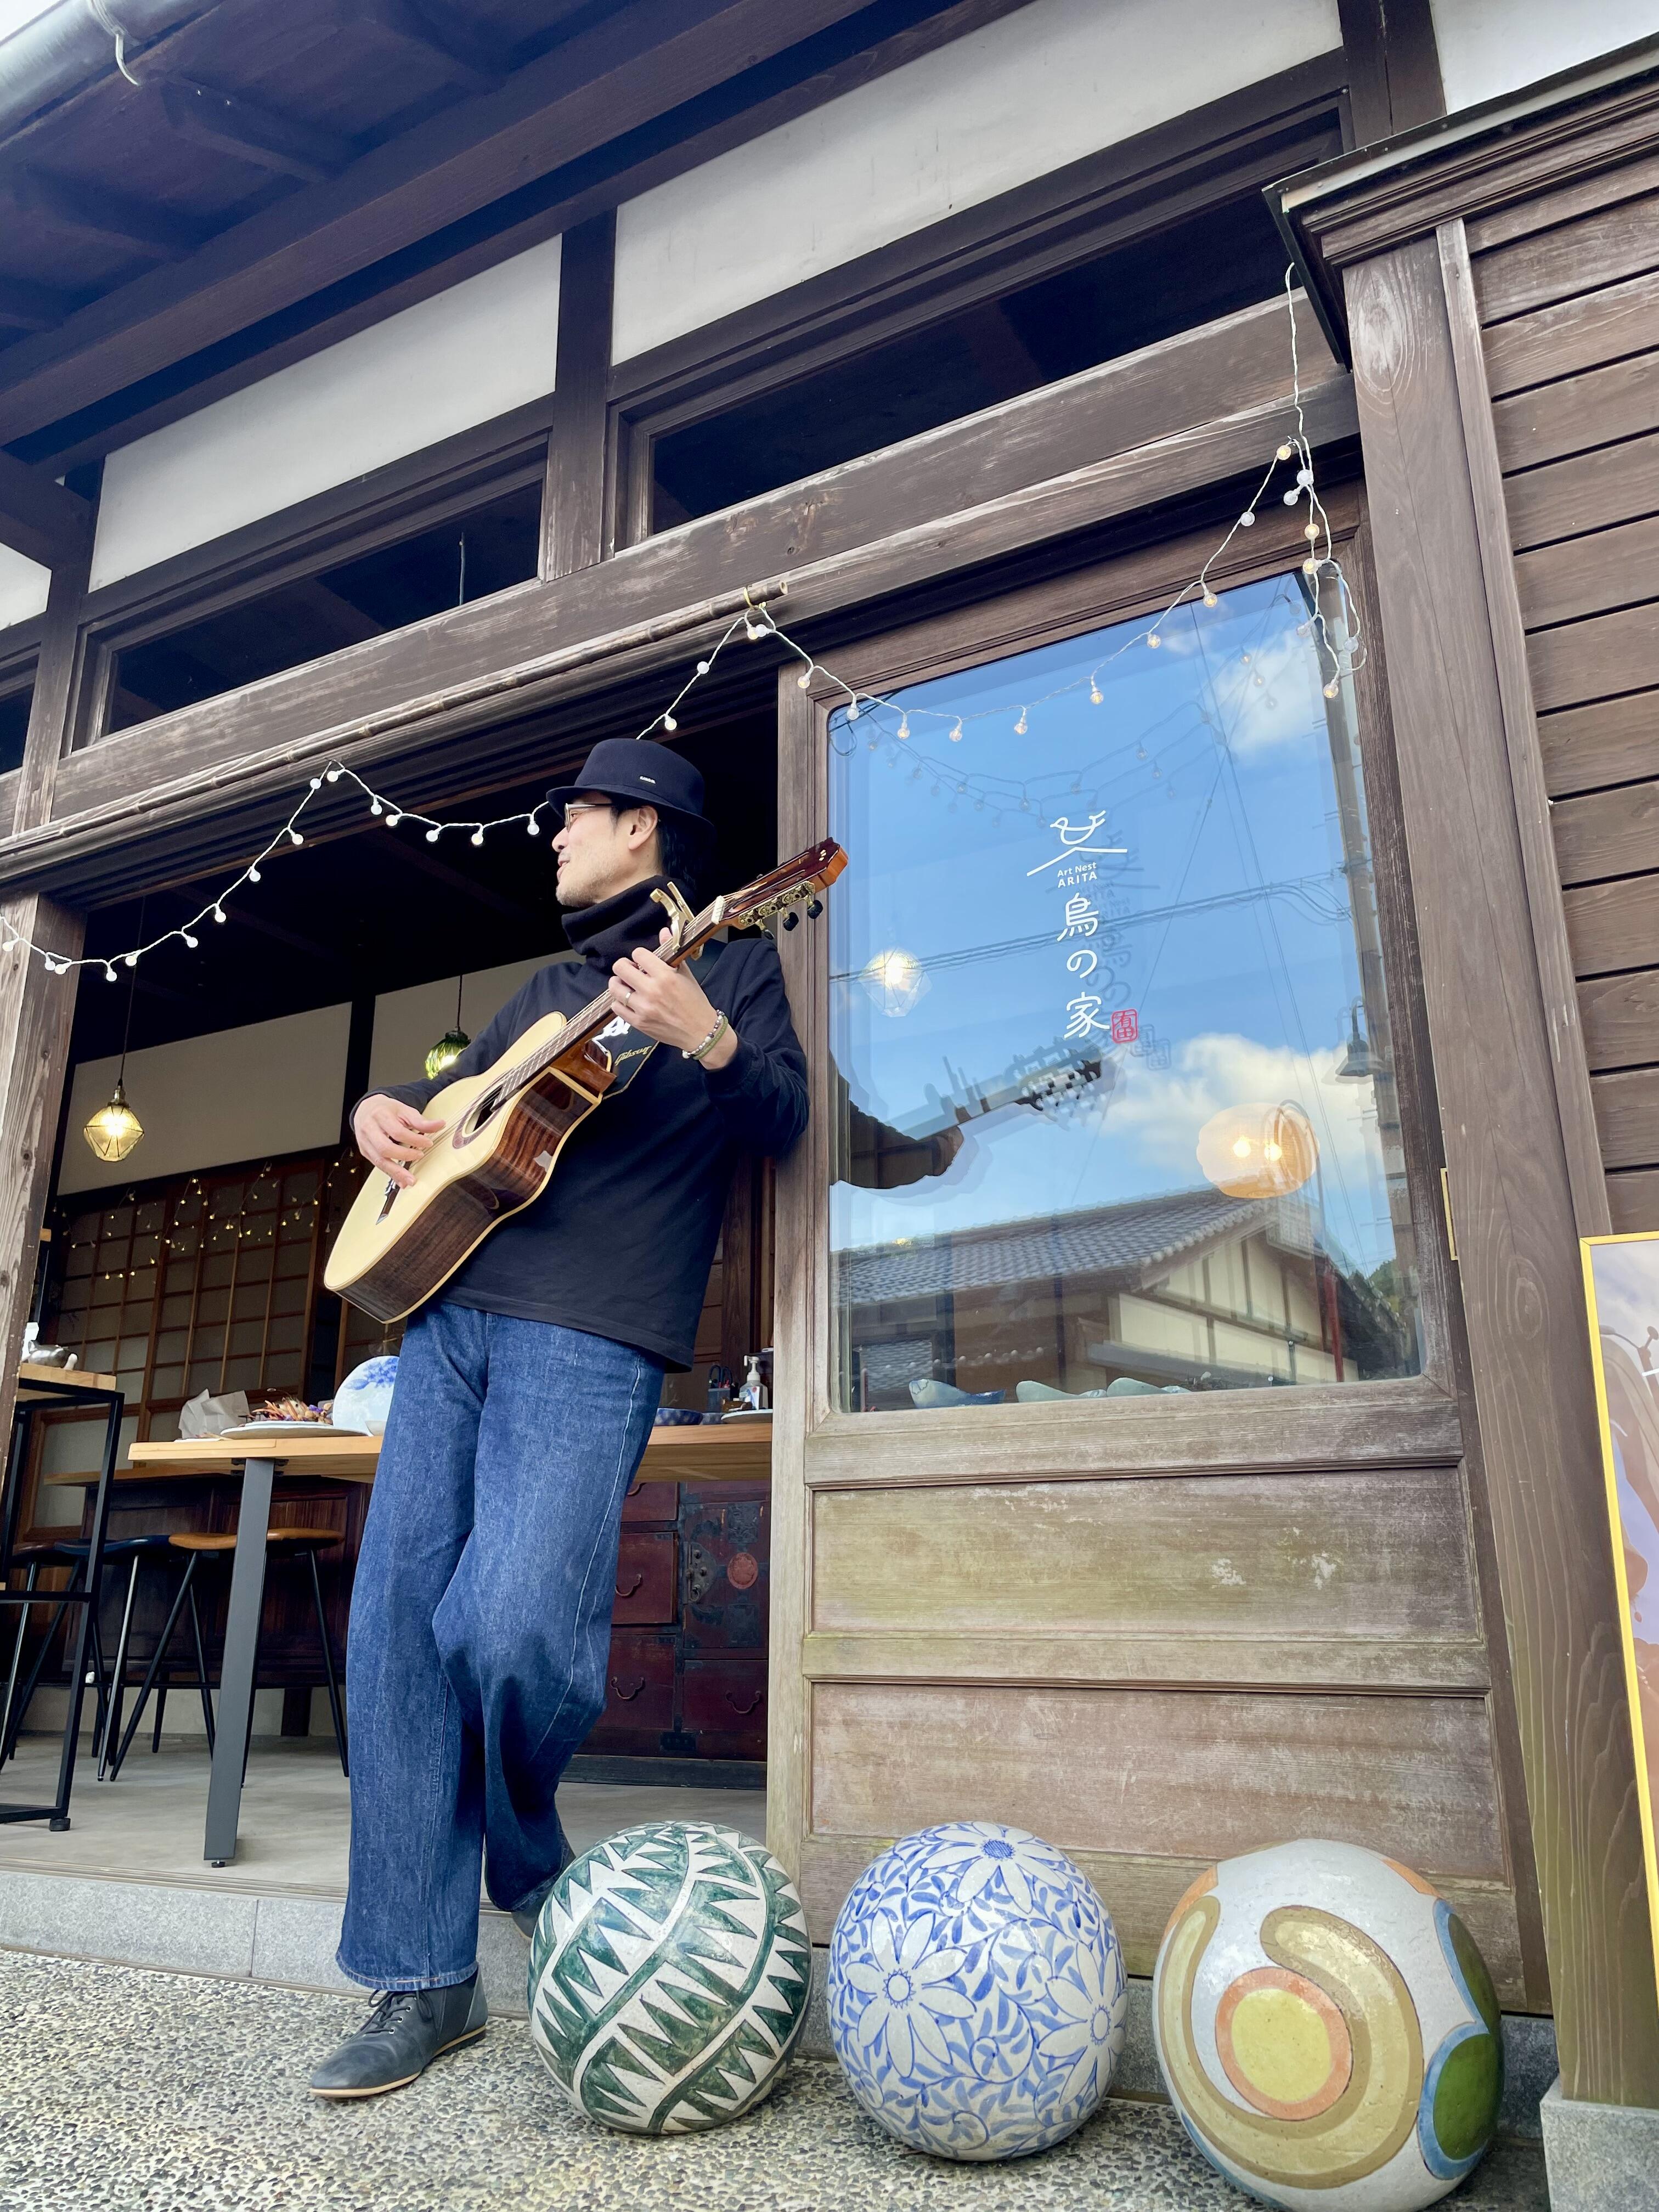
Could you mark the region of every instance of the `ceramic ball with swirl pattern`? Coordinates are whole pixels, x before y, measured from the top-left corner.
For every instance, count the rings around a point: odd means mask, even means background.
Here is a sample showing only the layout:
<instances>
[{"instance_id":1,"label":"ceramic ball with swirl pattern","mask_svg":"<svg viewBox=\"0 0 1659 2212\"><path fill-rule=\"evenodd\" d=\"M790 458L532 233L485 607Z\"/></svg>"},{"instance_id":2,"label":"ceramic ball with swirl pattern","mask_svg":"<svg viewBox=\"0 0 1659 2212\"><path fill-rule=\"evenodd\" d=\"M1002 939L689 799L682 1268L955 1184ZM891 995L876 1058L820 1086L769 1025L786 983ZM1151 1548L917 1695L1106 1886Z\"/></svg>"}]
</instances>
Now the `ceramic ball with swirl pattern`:
<instances>
[{"instance_id":1,"label":"ceramic ball with swirl pattern","mask_svg":"<svg viewBox=\"0 0 1659 2212\"><path fill-rule=\"evenodd\" d=\"M1303 1840L1226 1860L1199 1877L1176 1906L1163 1939L1154 1975L1154 2035L1170 2094L1194 2142L1221 2173L1263 2203L1297 2212L1417 2212L1454 2189L1482 2157L1495 2131L1503 2083L1502 2028L1490 1975L1467 1927L1430 1884L1407 1868L1358 1845Z\"/></svg>"},{"instance_id":2,"label":"ceramic ball with swirl pattern","mask_svg":"<svg viewBox=\"0 0 1659 2212\"><path fill-rule=\"evenodd\" d=\"M1000 2160L1042 2150L1073 2131L1103 2099L1124 2040L1127 1995L1123 1963L1109 1917L1086 1878L1063 1852L1022 1830L988 1821L960 1821L906 1836L868 1866L854 1886L837 1920L830 1946L828 1996L832 2040L855 2099L884 2128L912 2148L962 2160Z\"/></svg>"}]
</instances>

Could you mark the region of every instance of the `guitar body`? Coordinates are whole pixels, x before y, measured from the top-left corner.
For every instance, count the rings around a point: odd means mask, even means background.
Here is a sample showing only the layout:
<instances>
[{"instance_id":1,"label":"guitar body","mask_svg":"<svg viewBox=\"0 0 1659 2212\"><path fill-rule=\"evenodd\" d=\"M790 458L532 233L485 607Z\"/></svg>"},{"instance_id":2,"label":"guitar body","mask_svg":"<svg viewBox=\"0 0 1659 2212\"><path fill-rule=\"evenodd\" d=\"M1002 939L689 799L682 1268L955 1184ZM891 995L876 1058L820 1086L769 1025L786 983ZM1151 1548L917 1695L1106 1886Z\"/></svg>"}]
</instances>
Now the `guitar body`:
<instances>
[{"instance_id":1,"label":"guitar body","mask_svg":"<svg viewBox=\"0 0 1659 2212\"><path fill-rule=\"evenodd\" d=\"M447 1085L432 1098L424 1112L446 1124L413 1170L414 1182L400 1188L380 1170L372 1170L340 1230L325 1271L326 1287L382 1322L399 1320L431 1297L499 1223L528 1206L545 1188L569 1133L595 1109L612 1079L608 1054L591 1042L574 1056L571 1068L555 1064L518 1089L506 1080L541 1049L556 1046L567 1017L556 1012L541 1018L490 1069Z\"/></svg>"}]
</instances>

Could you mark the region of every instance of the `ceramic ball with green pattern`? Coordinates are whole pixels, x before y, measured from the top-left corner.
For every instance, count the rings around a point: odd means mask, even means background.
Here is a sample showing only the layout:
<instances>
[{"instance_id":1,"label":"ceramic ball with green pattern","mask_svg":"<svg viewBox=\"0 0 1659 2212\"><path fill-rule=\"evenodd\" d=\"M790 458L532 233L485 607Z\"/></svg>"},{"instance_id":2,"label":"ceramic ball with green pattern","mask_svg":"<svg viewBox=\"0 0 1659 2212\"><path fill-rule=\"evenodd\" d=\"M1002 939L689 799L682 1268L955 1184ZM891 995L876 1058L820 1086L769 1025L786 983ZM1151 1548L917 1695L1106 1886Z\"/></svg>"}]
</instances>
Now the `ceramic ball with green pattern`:
<instances>
[{"instance_id":1,"label":"ceramic ball with green pattern","mask_svg":"<svg viewBox=\"0 0 1659 2212\"><path fill-rule=\"evenodd\" d=\"M1480 2160L1495 2132L1504 2078L1500 2016L1490 1975L1468 1928L1426 1880L1407 1866L1352 1844L1308 1839L1242 1855L1209 1869L1191 1885L1170 1917L1155 1966L1152 2012L1158 2051L1173 2103L1200 2150L1235 2184L1280 2212L1419 2212L1456 2187Z\"/></svg>"},{"instance_id":2,"label":"ceramic ball with green pattern","mask_svg":"<svg viewBox=\"0 0 1659 2212\"><path fill-rule=\"evenodd\" d=\"M623 1831L576 1860L558 1879L543 1906L532 1942L526 2001L533 2043L558 2087L583 2115L626 2132L655 2135L703 2130L738 2117L765 2098L776 2081L804 2021L811 1979L811 1949L799 1899L782 1866L756 1840L723 1825L661 1821Z\"/></svg>"}]
</instances>

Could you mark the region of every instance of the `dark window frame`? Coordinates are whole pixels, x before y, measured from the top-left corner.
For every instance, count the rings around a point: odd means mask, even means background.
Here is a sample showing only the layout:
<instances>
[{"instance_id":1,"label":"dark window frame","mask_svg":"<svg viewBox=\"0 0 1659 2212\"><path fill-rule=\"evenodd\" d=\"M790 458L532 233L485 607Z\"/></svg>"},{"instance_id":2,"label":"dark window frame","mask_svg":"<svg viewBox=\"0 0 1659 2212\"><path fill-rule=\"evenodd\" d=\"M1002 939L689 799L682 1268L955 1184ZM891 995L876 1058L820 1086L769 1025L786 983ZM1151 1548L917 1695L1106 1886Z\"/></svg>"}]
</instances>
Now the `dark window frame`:
<instances>
[{"instance_id":1,"label":"dark window frame","mask_svg":"<svg viewBox=\"0 0 1659 2212\"><path fill-rule=\"evenodd\" d=\"M1080 1425L1103 1462L1145 1474L1257 1466L1450 1464L1461 1456L1456 1295L1441 1237L1437 1105L1424 1011L1389 712L1378 655L1356 670L1358 723L1417 1271L1421 1371L1415 1376L1271 1390L1230 1390L1184 1401L1173 1418L1164 1400L974 1408L970 1411L844 1413L836 1405L827 1203L828 939L812 932L796 956L791 988L815 1078L813 1162L780 1178L779 1235L808 1255L811 1393L806 1449L830 1452L839 1482L946 1480L963 1449L962 1422L988 1441L994 1431L1019 1480L1074 1474ZM781 685L780 795L796 787L779 835L797 845L828 833L828 717L845 698L844 682L881 691L933 679L1160 610L1211 551L1219 533L1213 529L1162 538L1062 578L997 594L870 639L836 655L836 683L816 677L804 695L787 674ZM1364 489L1358 482L1324 492L1336 547L1368 634L1377 635ZM1306 551L1294 518L1280 510L1211 569L1218 589L1283 573ZM1159 1413L1176 1424L1161 1446L1146 1425ZM1263 1429L1273 1433L1270 1461L1259 1456ZM842 1447L856 1438L857 1468Z\"/></svg>"},{"instance_id":2,"label":"dark window frame","mask_svg":"<svg viewBox=\"0 0 1659 2212\"><path fill-rule=\"evenodd\" d=\"M793 286L612 368L608 380L609 550L651 538L655 441L672 433L1084 263L1255 191L1342 149L1352 139L1347 97L1348 56L1339 47Z\"/></svg>"},{"instance_id":3,"label":"dark window frame","mask_svg":"<svg viewBox=\"0 0 1659 2212\"><path fill-rule=\"evenodd\" d=\"M534 486L544 495L541 550L536 570L513 590L539 583L545 562L547 456L554 397L548 398L416 453L88 593L82 611L87 670L69 751L162 728L178 708L116 731L107 727L116 659L119 653L400 542L507 492ZM316 665L335 656L325 653L300 665Z\"/></svg>"}]
</instances>

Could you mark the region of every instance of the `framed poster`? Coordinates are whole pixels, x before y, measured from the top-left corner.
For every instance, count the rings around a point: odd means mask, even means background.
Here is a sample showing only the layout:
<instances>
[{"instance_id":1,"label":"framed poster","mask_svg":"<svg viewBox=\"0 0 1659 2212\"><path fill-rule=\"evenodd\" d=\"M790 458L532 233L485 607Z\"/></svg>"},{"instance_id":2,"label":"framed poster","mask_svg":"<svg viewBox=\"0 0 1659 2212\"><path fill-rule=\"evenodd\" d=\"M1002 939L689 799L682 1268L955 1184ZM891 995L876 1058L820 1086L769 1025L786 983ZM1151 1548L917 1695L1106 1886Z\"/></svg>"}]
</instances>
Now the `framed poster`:
<instances>
[{"instance_id":1,"label":"framed poster","mask_svg":"<svg viewBox=\"0 0 1659 2212\"><path fill-rule=\"evenodd\" d=\"M1659 1972L1659 1850L1656 1847L1655 1804L1659 1796L1659 1232L1585 1238L1582 1245L1619 1604L1619 1619L1632 1717L1656 1970Z\"/></svg>"}]
</instances>

